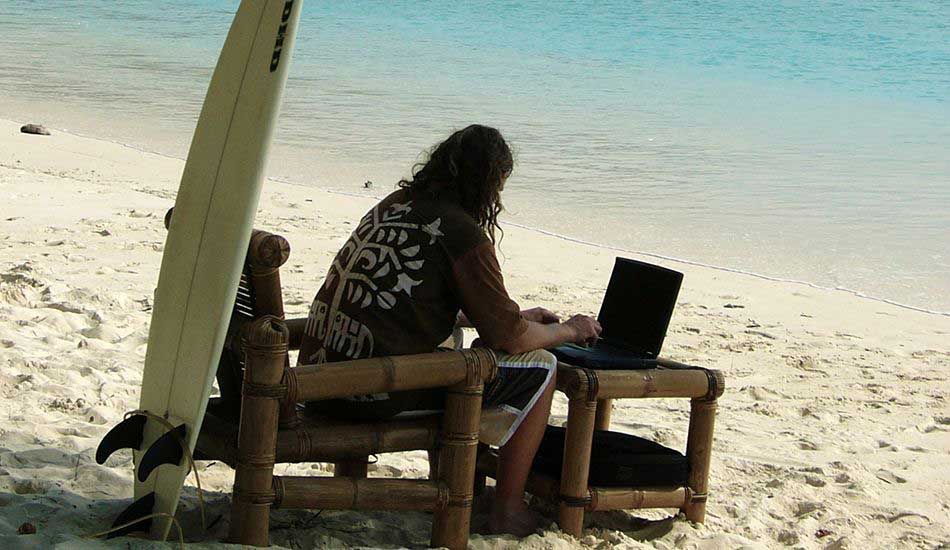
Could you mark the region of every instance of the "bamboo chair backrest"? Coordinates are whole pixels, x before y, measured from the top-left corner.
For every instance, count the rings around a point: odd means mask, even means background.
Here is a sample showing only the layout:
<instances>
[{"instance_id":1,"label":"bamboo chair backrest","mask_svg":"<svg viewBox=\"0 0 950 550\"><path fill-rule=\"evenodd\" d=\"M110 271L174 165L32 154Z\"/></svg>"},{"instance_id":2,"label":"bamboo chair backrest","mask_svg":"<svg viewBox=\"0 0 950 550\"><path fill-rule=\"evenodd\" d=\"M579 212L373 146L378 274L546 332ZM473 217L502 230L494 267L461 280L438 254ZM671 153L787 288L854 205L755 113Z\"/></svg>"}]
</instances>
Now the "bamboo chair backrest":
<instances>
[{"instance_id":1,"label":"bamboo chair backrest","mask_svg":"<svg viewBox=\"0 0 950 550\"><path fill-rule=\"evenodd\" d=\"M256 229L252 232L227 332L216 375L220 396L215 405L216 413L236 420L240 412L242 383L245 364L241 340L243 327L254 319L266 315L283 316L282 296L278 269L289 259L289 244L283 237ZM165 228L169 228L174 208L165 214Z\"/></svg>"}]
</instances>

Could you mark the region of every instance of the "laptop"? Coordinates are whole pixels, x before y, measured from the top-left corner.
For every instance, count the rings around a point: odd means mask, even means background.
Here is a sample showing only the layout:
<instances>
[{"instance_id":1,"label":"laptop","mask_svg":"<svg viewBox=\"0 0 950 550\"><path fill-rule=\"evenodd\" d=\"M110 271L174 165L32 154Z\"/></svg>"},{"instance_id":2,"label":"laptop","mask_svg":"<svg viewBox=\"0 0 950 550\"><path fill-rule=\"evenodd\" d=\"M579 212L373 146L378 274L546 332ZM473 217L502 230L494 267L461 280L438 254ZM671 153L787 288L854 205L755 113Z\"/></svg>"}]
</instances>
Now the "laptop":
<instances>
[{"instance_id":1,"label":"laptop","mask_svg":"<svg viewBox=\"0 0 950 550\"><path fill-rule=\"evenodd\" d=\"M655 367L657 358L661 350L684 274L648 263L617 257L598 317L602 332L596 343L588 347L574 344L566 344L550 350L561 361L576 366L594 369L639 369Z\"/></svg>"}]
</instances>

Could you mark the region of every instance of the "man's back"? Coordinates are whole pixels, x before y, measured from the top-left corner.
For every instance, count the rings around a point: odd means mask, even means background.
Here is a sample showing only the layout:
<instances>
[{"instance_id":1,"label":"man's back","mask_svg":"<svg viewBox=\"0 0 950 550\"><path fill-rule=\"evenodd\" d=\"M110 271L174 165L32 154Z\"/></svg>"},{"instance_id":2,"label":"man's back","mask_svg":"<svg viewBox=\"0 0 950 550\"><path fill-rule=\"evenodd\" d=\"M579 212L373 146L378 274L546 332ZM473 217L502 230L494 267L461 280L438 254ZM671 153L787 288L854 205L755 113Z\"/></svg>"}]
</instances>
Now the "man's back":
<instances>
[{"instance_id":1,"label":"man's back","mask_svg":"<svg viewBox=\"0 0 950 550\"><path fill-rule=\"evenodd\" d=\"M491 242L470 216L451 200L412 196L405 190L399 190L385 198L365 215L333 261L326 278L311 307L301 349L300 362L309 364L377 356L428 352L433 350L451 334L460 307L474 320L483 338L517 329L520 319L519 307L507 297Z\"/></svg>"}]
</instances>

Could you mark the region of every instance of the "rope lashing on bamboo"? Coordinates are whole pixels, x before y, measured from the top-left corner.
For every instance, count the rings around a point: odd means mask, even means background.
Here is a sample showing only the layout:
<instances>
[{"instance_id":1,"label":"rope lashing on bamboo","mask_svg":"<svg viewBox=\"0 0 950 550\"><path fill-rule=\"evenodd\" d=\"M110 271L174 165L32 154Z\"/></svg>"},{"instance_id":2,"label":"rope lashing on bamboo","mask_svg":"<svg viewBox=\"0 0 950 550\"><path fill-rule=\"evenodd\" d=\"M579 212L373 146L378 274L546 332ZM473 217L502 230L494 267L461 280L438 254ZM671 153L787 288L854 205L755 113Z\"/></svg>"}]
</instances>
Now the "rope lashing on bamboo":
<instances>
[{"instance_id":1,"label":"rope lashing on bamboo","mask_svg":"<svg viewBox=\"0 0 950 550\"><path fill-rule=\"evenodd\" d=\"M276 453L256 454L245 453L240 456L236 462L237 465L254 469L272 467L276 461Z\"/></svg>"},{"instance_id":2,"label":"rope lashing on bamboo","mask_svg":"<svg viewBox=\"0 0 950 550\"><path fill-rule=\"evenodd\" d=\"M276 399L283 399L288 393L288 384L256 384L245 379L243 383L242 393L247 396Z\"/></svg>"},{"instance_id":3,"label":"rope lashing on bamboo","mask_svg":"<svg viewBox=\"0 0 950 550\"><path fill-rule=\"evenodd\" d=\"M125 419L135 415L143 415L162 424L168 432L172 433L182 449L183 453L187 460L189 469L193 472L196 484L198 501L201 519L202 531L206 531L206 520L205 509L202 490L199 476L192 453L188 445L177 432L175 427L165 418L145 410L132 410L124 415Z\"/></svg>"},{"instance_id":4,"label":"rope lashing on bamboo","mask_svg":"<svg viewBox=\"0 0 950 550\"><path fill-rule=\"evenodd\" d=\"M591 496L577 497L561 494L560 493L559 498L560 502L569 507L587 507L591 502Z\"/></svg>"},{"instance_id":5,"label":"rope lashing on bamboo","mask_svg":"<svg viewBox=\"0 0 950 550\"><path fill-rule=\"evenodd\" d=\"M233 498L252 504L272 504L282 499L282 494L279 500L273 489L270 491L246 491L235 488L233 491Z\"/></svg>"},{"instance_id":6,"label":"rope lashing on bamboo","mask_svg":"<svg viewBox=\"0 0 950 550\"><path fill-rule=\"evenodd\" d=\"M184 543L183 530L178 520L171 514L163 512L158 512L147 515L101 532L84 535L84 538L94 539L99 538L118 531L146 520L158 517L165 517L171 520L175 526L179 537L179 548L184 548Z\"/></svg>"},{"instance_id":7,"label":"rope lashing on bamboo","mask_svg":"<svg viewBox=\"0 0 950 550\"><path fill-rule=\"evenodd\" d=\"M700 399L706 401L713 401L722 395L725 386L724 379L720 371L716 370L703 369L708 379L708 393Z\"/></svg>"},{"instance_id":8,"label":"rope lashing on bamboo","mask_svg":"<svg viewBox=\"0 0 950 550\"><path fill-rule=\"evenodd\" d=\"M590 369L582 369L587 379L587 400L592 401L596 400L599 390L599 380L595 371Z\"/></svg>"}]
</instances>

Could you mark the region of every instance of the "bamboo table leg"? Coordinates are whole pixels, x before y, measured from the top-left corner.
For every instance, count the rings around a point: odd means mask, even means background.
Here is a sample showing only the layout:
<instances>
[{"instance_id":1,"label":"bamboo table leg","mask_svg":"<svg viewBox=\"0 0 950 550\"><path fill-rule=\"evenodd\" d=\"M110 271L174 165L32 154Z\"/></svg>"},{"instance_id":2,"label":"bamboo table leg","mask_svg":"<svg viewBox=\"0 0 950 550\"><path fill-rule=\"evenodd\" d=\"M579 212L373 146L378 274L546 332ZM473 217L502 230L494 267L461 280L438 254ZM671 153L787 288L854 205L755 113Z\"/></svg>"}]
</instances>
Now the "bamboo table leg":
<instances>
[{"instance_id":1,"label":"bamboo table leg","mask_svg":"<svg viewBox=\"0 0 950 550\"><path fill-rule=\"evenodd\" d=\"M363 458L348 460L334 463L334 477L343 477L366 478L368 474L368 457L363 457Z\"/></svg>"},{"instance_id":2,"label":"bamboo table leg","mask_svg":"<svg viewBox=\"0 0 950 550\"><path fill-rule=\"evenodd\" d=\"M691 404L691 410L687 446L687 456L690 466L690 472L688 484L691 494L689 501L683 506L682 510L688 520L699 523L704 522L708 485L708 479L710 466L715 417L717 406L716 400L692 399Z\"/></svg>"},{"instance_id":3,"label":"bamboo table leg","mask_svg":"<svg viewBox=\"0 0 950 550\"><path fill-rule=\"evenodd\" d=\"M595 420L595 430L609 430L612 408L612 399L598 399Z\"/></svg>"},{"instance_id":4,"label":"bamboo table leg","mask_svg":"<svg viewBox=\"0 0 950 550\"><path fill-rule=\"evenodd\" d=\"M559 525L563 531L576 537L581 535L585 510L589 500L588 481L592 441L597 405L597 401L580 398L576 398L569 401L569 407L564 456L560 486Z\"/></svg>"}]
</instances>

